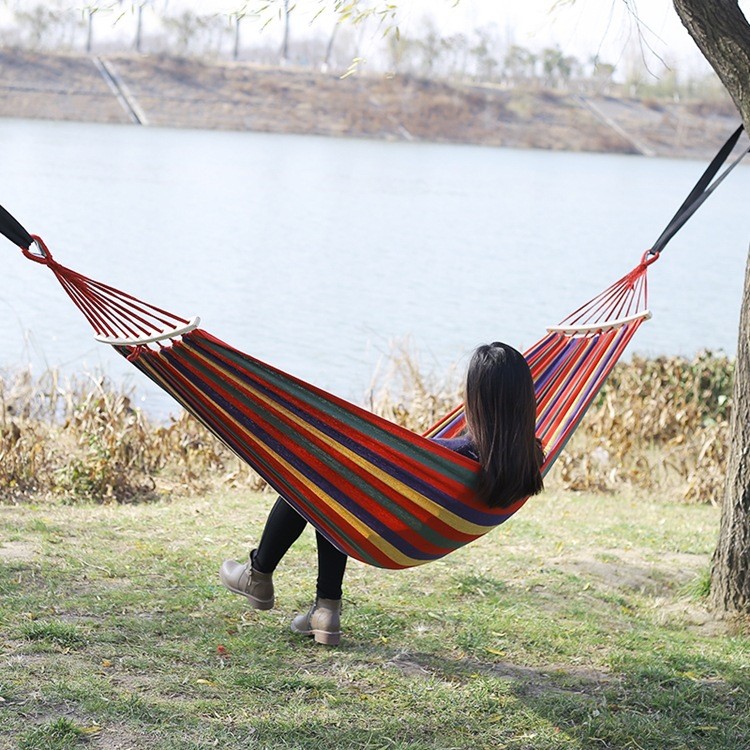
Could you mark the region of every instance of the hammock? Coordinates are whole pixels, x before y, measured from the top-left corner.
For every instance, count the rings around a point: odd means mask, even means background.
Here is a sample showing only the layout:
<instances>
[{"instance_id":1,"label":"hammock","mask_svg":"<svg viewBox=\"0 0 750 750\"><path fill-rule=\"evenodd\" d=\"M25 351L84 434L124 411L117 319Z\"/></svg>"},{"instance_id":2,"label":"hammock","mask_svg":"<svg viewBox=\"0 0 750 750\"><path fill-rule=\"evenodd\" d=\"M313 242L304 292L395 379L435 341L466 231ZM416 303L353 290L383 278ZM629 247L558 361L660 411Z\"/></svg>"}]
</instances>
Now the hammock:
<instances>
[{"instance_id":1,"label":"hammock","mask_svg":"<svg viewBox=\"0 0 750 750\"><path fill-rule=\"evenodd\" d=\"M456 408L422 437L235 349L199 328L200 320L180 317L58 264L39 236L31 235L0 206L0 232L17 245L29 259L49 267L92 326L98 340L111 345L170 395L248 464L339 549L362 562L385 568L406 568L438 559L503 523L524 505L524 499L507 508L489 508L475 496L480 465L430 440L458 435L464 428L463 407ZM634 269L564 319L525 353L534 380L537 403L537 432L545 451L544 473L548 472L636 331L650 315L647 306L647 271L668 241L739 160L709 185L739 138L739 129L719 153L652 249L646 252Z\"/></svg>"}]
</instances>

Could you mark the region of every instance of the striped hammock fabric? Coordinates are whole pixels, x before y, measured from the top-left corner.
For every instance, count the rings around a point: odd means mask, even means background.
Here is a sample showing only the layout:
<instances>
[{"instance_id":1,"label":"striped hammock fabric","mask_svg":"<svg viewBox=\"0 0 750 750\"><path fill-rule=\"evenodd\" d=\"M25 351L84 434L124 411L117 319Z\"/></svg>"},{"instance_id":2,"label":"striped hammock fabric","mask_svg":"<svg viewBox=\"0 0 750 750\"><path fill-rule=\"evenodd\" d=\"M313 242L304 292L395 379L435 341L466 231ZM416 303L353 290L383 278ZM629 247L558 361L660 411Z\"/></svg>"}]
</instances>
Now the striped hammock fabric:
<instances>
[{"instance_id":1,"label":"striped hammock fabric","mask_svg":"<svg viewBox=\"0 0 750 750\"><path fill-rule=\"evenodd\" d=\"M466 426L461 405L421 437L291 376L229 346L199 328L199 319L186 320L57 264L41 239L30 233L0 205L0 232L34 261L49 267L92 325L99 340L112 345L146 375L162 387L255 470L341 551L364 562L386 568L405 568L438 559L503 523L524 505L525 500L503 509L486 508L475 496L479 464L429 440L433 437L454 437ZM748 146L720 173L743 133L741 125L726 141L657 240L634 269L555 326L525 354L534 379L537 402L537 432L546 453L543 470L548 472L638 328L648 316L646 270L659 256L668 242L749 151Z\"/></svg>"},{"instance_id":2,"label":"striped hammock fabric","mask_svg":"<svg viewBox=\"0 0 750 750\"><path fill-rule=\"evenodd\" d=\"M506 508L488 508L474 496L480 465L428 439L458 435L465 425L460 406L425 435L420 436L300 380L231 347L198 327L199 320L178 317L66 268L55 262L39 237L34 237L35 249L26 251L27 256L48 266L96 331L97 339L110 344L169 394L248 464L338 548L360 561L384 568L405 568L436 560L485 534L521 509L525 500ZM545 450L545 473L557 457L637 329L647 317L646 267L658 257L645 255L636 268L556 326L525 354L535 383L538 406L537 433Z\"/></svg>"}]
</instances>

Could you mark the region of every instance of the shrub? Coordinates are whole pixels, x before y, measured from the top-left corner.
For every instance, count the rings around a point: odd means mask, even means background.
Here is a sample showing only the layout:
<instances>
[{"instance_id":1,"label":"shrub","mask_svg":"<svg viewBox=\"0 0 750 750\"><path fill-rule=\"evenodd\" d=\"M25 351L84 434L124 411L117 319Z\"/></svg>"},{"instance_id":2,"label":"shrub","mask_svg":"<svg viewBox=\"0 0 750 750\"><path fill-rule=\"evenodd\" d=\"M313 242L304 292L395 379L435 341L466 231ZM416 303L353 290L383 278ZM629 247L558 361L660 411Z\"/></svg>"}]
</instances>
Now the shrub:
<instances>
[{"instance_id":1,"label":"shrub","mask_svg":"<svg viewBox=\"0 0 750 750\"><path fill-rule=\"evenodd\" d=\"M5 502L46 495L62 496L66 501L131 502L149 499L174 489L196 493L218 484L262 488L264 482L193 418L184 412L166 424L152 424L141 411L133 408L130 396L102 378L62 383L56 373L47 373L36 381L26 372L0 379L0 495ZM555 466L552 478L568 489L606 491L629 485L695 502L718 503L721 496L727 453L733 364L726 356L703 352L691 360L679 357L640 358L618 364ZM454 367L438 376L424 372L412 347L405 343L396 344L370 389L368 404L373 411L416 432L424 432L461 401L461 379Z\"/></svg>"},{"instance_id":2,"label":"shrub","mask_svg":"<svg viewBox=\"0 0 750 750\"><path fill-rule=\"evenodd\" d=\"M553 478L570 490L608 491L626 485L678 495L690 502L719 503L722 491L727 454L733 363L724 355L702 352L691 360L682 357L634 358L617 365L555 465ZM421 373L417 361L407 348L399 347L392 358L389 376L371 398L371 409L415 431L424 431L461 399L453 374L441 386Z\"/></svg>"},{"instance_id":3,"label":"shrub","mask_svg":"<svg viewBox=\"0 0 750 750\"><path fill-rule=\"evenodd\" d=\"M141 411L133 408L130 394L115 387L106 378L90 378L62 383L57 373L47 373L35 381L27 371L0 378L0 492L4 501L17 501L30 496L57 495L66 501L123 502L142 501L174 488L196 491L220 481L257 487L262 483L249 468L241 467L233 454L210 435L196 420L184 413L166 425L151 423Z\"/></svg>"}]
</instances>

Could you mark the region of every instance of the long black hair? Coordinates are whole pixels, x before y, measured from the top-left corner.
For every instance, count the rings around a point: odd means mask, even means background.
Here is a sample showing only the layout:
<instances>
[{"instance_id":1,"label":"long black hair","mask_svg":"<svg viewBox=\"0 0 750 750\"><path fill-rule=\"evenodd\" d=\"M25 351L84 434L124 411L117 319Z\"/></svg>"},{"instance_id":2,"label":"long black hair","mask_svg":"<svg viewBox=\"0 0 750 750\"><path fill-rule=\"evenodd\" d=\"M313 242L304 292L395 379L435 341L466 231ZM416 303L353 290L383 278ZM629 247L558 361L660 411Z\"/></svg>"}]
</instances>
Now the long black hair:
<instances>
[{"instance_id":1,"label":"long black hair","mask_svg":"<svg viewBox=\"0 0 750 750\"><path fill-rule=\"evenodd\" d=\"M540 469L543 459L542 448L535 435L536 403L532 378L528 365L522 354L507 344L496 342L476 348L467 370L465 409L468 432L475 446L483 468L479 489L480 496L492 507L506 507L523 498L539 493L544 488Z\"/></svg>"}]
</instances>

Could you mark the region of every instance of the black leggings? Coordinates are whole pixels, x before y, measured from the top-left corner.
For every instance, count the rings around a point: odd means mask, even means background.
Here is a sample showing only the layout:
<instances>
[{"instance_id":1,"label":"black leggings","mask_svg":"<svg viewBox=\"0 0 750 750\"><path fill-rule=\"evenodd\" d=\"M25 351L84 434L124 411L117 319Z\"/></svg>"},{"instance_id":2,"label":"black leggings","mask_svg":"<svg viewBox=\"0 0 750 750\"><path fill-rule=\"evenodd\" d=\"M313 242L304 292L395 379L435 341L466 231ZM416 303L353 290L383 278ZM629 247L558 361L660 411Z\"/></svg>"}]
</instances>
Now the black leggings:
<instances>
[{"instance_id":1,"label":"black leggings","mask_svg":"<svg viewBox=\"0 0 750 750\"><path fill-rule=\"evenodd\" d=\"M273 573L279 563L293 543L299 538L307 523L305 519L280 496L269 514L258 548L253 557L253 567L264 573ZM316 591L318 597L328 599L342 599L342 584L347 560L347 556L331 544L320 532L316 531L318 566L318 573Z\"/></svg>"}]
</instances>

